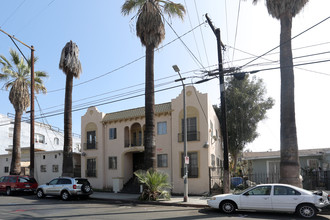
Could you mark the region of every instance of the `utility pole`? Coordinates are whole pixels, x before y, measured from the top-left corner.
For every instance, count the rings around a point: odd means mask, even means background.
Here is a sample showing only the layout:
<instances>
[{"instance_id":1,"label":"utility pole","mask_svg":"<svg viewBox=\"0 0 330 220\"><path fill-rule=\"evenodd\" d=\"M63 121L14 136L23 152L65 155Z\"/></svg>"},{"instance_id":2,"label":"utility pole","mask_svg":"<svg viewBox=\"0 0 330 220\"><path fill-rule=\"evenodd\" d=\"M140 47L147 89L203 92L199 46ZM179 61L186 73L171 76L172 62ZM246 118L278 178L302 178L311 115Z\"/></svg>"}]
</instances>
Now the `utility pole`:
<instances>
[{"instance_id":1,"label":"utility pole","mask_svg":"<svg viewBox=\"0 0 330 220\"><path fill-rule=\"evenodd\" d=\"M34 177L34 166L35 152L34 145L35 147L34 140L34 85L35 87L34 78L34 48L35 47L31 46L31 98L30 117L30 176Z\"/></svg>"},{"instance_id":2,"label":"utility pole","mask_svg":"<svg viewBox=\"0 0 330 220\"><path fill-rule=\"evenodd\" d=\"M216 30L207 14L206 13L206 18L212 30L216 36L217 41L218 59L219 79L220 83L220 87L221 109L221 116L220 123L222 132L223 140L223 155L224 159L223 164L224 169L223 178L223 193L229 193L230 189L230 179L229 166L228 145L227 120L226 111L225 91L224 80L224 74L222 61L222 57L221 46L222 46L220 30L218 27Z\"/></svg>"},{"instance_id":3,"label":"utility pole","mask_svg":"<svg viewBox=\"0 0 330 220\"><path fill-rule=\"evenodd\" d=\"M186 109L186 94L185 85L183 81L187 78L182 78L179 67L176 65L171 66L173 67L174 71L178 73L180 78L174 82L181 81L183 89L183 112L184 116L183 123L183 129L184 147L184 171L183 175L184 183L184 197L183 202L188 202L188 165L187 163L189 159L187 153L187 128Z\"/></svg>"}]
</instances>

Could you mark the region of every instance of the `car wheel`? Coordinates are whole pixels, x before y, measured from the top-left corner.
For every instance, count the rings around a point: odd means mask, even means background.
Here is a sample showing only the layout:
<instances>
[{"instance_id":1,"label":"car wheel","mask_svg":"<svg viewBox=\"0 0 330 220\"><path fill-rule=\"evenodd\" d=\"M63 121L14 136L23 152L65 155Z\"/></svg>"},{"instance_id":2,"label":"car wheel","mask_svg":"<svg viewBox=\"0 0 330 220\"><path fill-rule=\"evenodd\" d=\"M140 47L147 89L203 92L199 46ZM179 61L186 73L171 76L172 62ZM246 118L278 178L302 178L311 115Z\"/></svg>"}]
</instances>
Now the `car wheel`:
<instances>
[{"instance_id":1,"label":"car wheel","mask_svg":"<svg viewBox=\"0 0 330 220\"><path fill-rule=\"evenodd\" d=\"M85 184L82 185L81 189L84 193L88 193L92 190L91 189L90 185L85 183Z\"/></svg>"},{"instance_id":2,"label":"car wheel","mask_svg":"<svg viewBox=\"0 0 330 220\"><path fill-rule=\"evenodd\" d=\"M225 201L221 203L220 206L220 210L225 213L230 214L235 212L235 204L233 202L229 201Z\"/></svg>"},{"instance_id":3,"label":"car wheel","mask_svg":"<svg viewBox=\"0 0 330 220\"><path fill-rule=\"evenodd\" d=\"M38 190L37 191L37 197L40 198L44 198L45 196L44 192L40 189Z\"/></svg>"},{"instance_id":4,"label":"car wheel","mask_svg":"<svg viewBox=\"0 0 330 220\"><path fill-rule=\"evenodd\" d=\"M316 214L316 209L313 205L307 204L303 204L298 206L297 211L298 215L304 218L313 218Z\"/></svg>"},{"instance_id":5,"label":"car wheel","mask_svg":"<svg viewBox=\"0 0 330 220\"><path fill-rule=\"evenodd\" d=\"M6 190L6 195L8 196L12 195L12 192L10 187L7 187Z\"/></svg>"},{"instance_id":6,"label":"car wheel","mask_svg":"<svg viewBox=\"0 0 330 220\"><path fill-rule=\"evenodd\" d=\"M70 195L67 191L63 191L61 194L61 199L65 201L69 200L70 199Z\"/></svg>"}]
</instances>

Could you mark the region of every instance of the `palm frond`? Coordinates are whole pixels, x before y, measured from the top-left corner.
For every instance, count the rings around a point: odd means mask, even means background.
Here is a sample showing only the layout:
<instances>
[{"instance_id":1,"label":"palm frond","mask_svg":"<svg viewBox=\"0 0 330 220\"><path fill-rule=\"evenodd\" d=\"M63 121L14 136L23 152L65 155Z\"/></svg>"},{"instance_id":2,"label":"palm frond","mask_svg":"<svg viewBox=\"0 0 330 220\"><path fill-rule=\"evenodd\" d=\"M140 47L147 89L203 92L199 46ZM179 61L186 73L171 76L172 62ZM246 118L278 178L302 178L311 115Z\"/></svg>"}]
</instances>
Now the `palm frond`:
<instances>
[{"instance_id":1,"label":"palm frond","mask_svg":"<svg viewBox=\"0 0 330 220\"><path fill-rule=\"evenodd\" d=\"M140 10L143 6L148 0L126 0L124 4L122 6L121 11L124 16L126 16L133 12L137 11L135 10Z\"/></svg>"},{"instance_id":2,"label":"palm frond","mask_svg":"<svg viewBox=\"0 0 330 220\"><path fill-rule=\"evenodd\" d=\"M71 42L67 42L65 46L62 50L61 56L59 64L59 68L66 74L73 74L74 77L79 78L80 74L82 71L82 69L80 61L78 57L79 55L79 49L77 45L74 42L70 41Z\"/></svg>"}]
</instances>

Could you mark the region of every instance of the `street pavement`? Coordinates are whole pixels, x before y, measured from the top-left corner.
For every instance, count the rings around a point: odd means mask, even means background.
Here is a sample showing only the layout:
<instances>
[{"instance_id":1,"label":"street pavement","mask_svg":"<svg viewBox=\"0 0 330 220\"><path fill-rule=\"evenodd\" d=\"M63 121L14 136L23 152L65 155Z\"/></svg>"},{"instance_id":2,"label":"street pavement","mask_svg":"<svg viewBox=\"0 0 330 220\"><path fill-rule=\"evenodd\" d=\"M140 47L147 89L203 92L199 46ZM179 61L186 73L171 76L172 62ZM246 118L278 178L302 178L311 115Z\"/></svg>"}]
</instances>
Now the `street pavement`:
<instances>
[{"instance_id":1,"label":"street pavement","mask_svg":"<svg viewBox=\"0 0 330 220\"><path fill-rule=\"evenodd\" d=\"M138 198L140 194L115 193L109 192L95 192L89 197L92 199L101 200L116 201L127 202L136 203L140 203L169 206L177 206L190 207L203 208L208 207L207 202L208 197L204 196L190 196L189 195L187 203L183 201L183 196L171 196L171 200L146 201L140 201ZM322 214L329 215L330 215L330 206L329 204L322 212Z\"/></svg>"}]
</instances>

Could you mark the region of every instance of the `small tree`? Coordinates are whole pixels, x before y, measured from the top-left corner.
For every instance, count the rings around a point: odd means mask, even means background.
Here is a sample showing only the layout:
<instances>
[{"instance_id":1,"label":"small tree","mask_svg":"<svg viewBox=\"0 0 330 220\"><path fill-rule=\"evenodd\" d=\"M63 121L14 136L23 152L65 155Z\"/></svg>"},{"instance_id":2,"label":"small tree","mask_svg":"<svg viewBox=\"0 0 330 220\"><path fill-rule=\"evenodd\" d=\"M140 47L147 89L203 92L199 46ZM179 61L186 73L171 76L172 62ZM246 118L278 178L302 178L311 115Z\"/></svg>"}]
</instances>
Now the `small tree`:
<instances>
[{"instance_id":1,"label":"small tree","mask_svg":"<svg viewBox=\"0 0 330 220\"><path fill-rule=\"evenodd\" d=\"M253 77L251 81L247 75L241 81L231 76L227 82L226 96L228 140L229 146L228 150L232 158L233 164L233 171L236 172L236 167L238 155L240 154L247 143L251 143L258 137L257 128L258 122L266 118L266 112L273 107L274 103L273 99L269 97L265 99L266 90L262 80L255 77ZM221 108L215 107L216 112L219 118L221 112Z\"/></svg>"},{"instance_id":2,"label":"small tree","mask_svg":"<svg viewBox=\"0 0 330 220\"><path fill-rule=\"evenodd\" d=\"M139 170L134 173L137 177L139 181L139 183L143 184L144 188L142 193L139 199L142 200L155 201L161 198L169 199L170 195L168 191L171 187L171 186L168 182L168 175L165 173L156 171L152 169L147 170L149 171Z\"/></svg>"}]
</instances>

